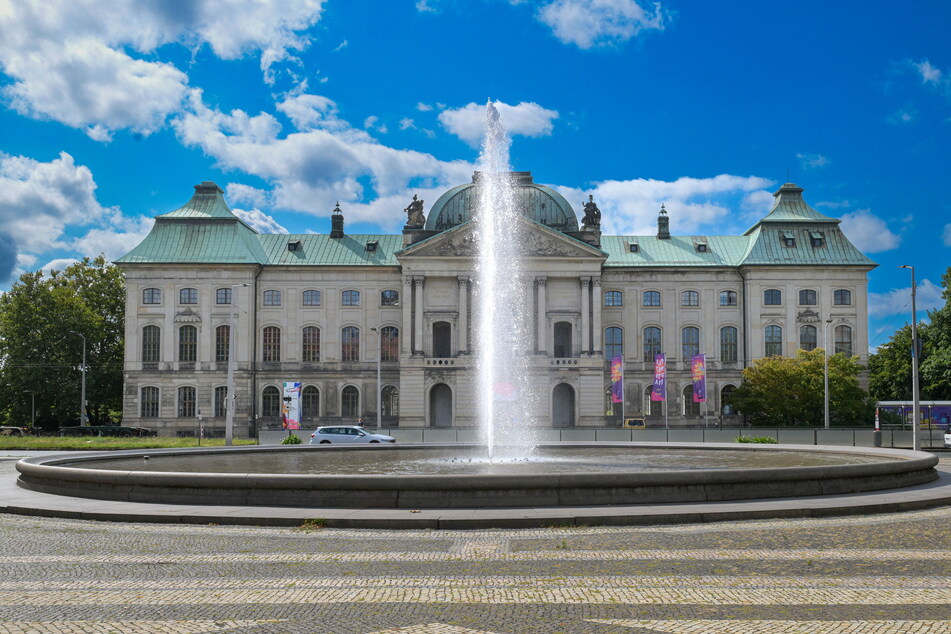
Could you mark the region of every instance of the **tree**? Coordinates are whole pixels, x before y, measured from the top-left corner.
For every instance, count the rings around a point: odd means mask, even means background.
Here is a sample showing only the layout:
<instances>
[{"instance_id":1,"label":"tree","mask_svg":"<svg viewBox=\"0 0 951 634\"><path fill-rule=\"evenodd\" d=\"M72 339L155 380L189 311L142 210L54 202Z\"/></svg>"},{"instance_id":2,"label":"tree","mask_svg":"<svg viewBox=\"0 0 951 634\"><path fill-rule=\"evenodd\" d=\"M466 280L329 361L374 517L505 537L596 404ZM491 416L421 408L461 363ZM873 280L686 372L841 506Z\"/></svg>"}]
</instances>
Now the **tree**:
<instances>
[{"instance_id":1,"label":"tree","mask_svg":"<svg viewBox=\"0 0 951 634\"><path fill-rule=\"evenodd\" d=\"M0 391L2 398L0 413L7 422L21 424L29 420L32 390L35 396L37 425L49 429L79 422L81 381L82 339L76 332L86 337L87 361L86 385L89 421L95 425L110 422L121 410L125 288L121 271L100 256L93 261L87 258L60 271L51 271L47 277L41 271L23 274L9 292L0 297Z\"/></svg>"},{"instance_id":2,"label":"tree","mask_svg":"<svg viewBox=\"0 0 951 634\"><path fill-rule=\"evenodd\" d=\"M743 383L732 395L729 402L745 415L747 421L756 426L821 426L824 422L824 350L819 348L811 351L800 350L795 358L776 356L758 360L743 371ZM829 385L830 423L839 426L865 425L873 420L874 404L858 383L858 376L863 368L857 363L857 357L847 357L841 353L829 356Z\"/></svg>"}]
</instances>

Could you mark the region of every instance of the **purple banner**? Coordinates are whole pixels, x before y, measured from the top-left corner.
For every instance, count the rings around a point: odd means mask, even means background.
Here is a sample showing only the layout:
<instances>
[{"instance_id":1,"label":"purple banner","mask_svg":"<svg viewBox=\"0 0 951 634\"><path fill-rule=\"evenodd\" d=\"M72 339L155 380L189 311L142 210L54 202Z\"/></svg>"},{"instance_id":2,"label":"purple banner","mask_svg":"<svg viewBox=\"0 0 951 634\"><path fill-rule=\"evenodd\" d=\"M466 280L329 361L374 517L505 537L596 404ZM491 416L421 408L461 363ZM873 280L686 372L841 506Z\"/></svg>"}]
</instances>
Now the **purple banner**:
<instances>
[{"instance_id":1,"label":"purple banner","mask_svg":"<svg viewBox=\"0 0 951 634\"><path fill-rule=\"evenodd\" d=\"M706 398L706 388L705 356L703 353L692 357L691 371L693 383L693 401L698 403L705 402Z\"/></svg>"},{"instance_id":2,"label":"purple banner","mask_svg":"<svg viewBox=\"0 0 951 634\"><path fill-rule=\"evenodd\" d=\"M655 355L654 381L651 396L651 401L666 401L666 353L660 353Z\"/></svg>"},{"instance_id":3,"label":"purple banner","mask_svg":"<svg viewBox=\"0 0 951 634\"><path fill-rule=\"evenodd\" d=\"M612 359L611 366L611 387L612 403L623 403L623 355L618 355Z\"/></svg>"}]
</instances>

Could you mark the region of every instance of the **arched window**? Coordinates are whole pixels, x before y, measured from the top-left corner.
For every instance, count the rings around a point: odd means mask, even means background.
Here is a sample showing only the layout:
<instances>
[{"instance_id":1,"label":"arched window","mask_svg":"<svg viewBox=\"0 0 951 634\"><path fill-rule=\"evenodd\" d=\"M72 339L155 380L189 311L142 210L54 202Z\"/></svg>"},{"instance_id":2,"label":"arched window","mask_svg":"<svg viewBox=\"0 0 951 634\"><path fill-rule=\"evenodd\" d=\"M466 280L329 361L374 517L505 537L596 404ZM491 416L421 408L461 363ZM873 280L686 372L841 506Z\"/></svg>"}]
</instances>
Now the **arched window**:
<instances>
[{"instance_id":1,"label":"arched window","mask_svg":"<svg viewBox=\"0 0 951 634\"><path fill-rule=\"evenodd\" d=\"M694 391L692 384L688 384L684 389L682 393L682 411L684 416L687 417L693 416L695 417L700 415L700 403L693 400Z\"/></svg>"},{"instance_id":2,"label":"arched window","mask_svg":"<svg viewBox=\"0 0 951 634\"><path fill-rule=\"evenodd\" d=\"M800 339L799 346L801 350L810 351L816 349L817 345L817 327L810 325L804 325L800 327Z\"/></svg>"},{"instance_id":3,"label":"arched window","mask_svg":"<svg viewBox=\"0 0 951 634\"><path fill-rule=\"evenodd\" d=\"M621 328L617 327L609 327L604 330L604 354L606 359L612 359L617 356L623 354L623 332Z\"/></svg>"},{"instance_id":4,"label":"arched window","mask_svg":"<svg viewBox=\"0 0 951 634\"><path fill-rule=\"evenodd\" d=\"M699 292L691 290L681 292L681 305L685 307L694 307L699 306Z\"/></svg>"},{"instance_id":5,"label":"arched window","mask_svg":"<svg viewBox=\"0 0 951 634\"><path fill-rule=\"evenodd\" d=\"M657 307L661 306L661 295L659 291L644 291L643 296L643 306L648 307Z\"/></svg>"},{"instance_id":6,"label":"arched window","mask_svg":"<svg viewBox=\"0 0 951 634\"><path fill-rule=\"evenodd\" d=\"M159 388L150 386L142 387L140 400L141 408L141 417L146 418L154 418L159 416Z\"/></svg>"},{"instance_id":7,"label":"arched window","mask_svg":"<svg viewBox=\"0 0 951 634\"><path fill-rule=\"evenodd\" d=\"M619 307L623 305L623 297L621 291L612 290L604 292L604 307Z\"/></svg>"},{"instance_id":8,"label":"arched window","mask_svg":"<svg viewBox=\"0 0 951 634\"><path fill-rule=\"evenodd\" d=\"M305 290L302 295L302 302L303 306L321 306L321 295L320 291L316 290Z\"/></svg>"},{"instance_id":9,"label":"arched window","mask_svg":"<svg viewBox=\"0 0 951 634\"><path fill-rule=\"evenodd\" d=\"M440 321L434 323L432 328L433 336L433 357L440 358L448 358L452 356L451 351L451 326L449 322Z\"/></svg>"},{"instance_id":10,"label":"arched window","mask_svg":"<svg viewBox=\"0 0 951 634\"><path fill-rule=\"evenodd\" d=\"M262 393L262 416L267 417L279 417L281 410L281 397L280 390L274 386L266 386Z\"/></svg>"},{"instance_id":11,"label":"arched window","mask_svg":"<svg viewBox=\"0 0 951 634\"><path fill-rule=\"evenodd\" d=\"M852 294L850 290L844 289L839 289L834 291L834 305L852 305Z\"/></svg>"},{"instance_id":12,"label":"arched window","mask_svg":"<svg viewBox=\"0 0 951 634\"><path fill-rule=\"evenodd\" d=\"M161 290L158 288L147 288L143 290L143 304L161 304Z\"/></svg>"},{"instance_id":13,"label":"arched window","mask_svg":"<svg viewBox=\"0 0 951 634\"><path fill-rule=\"evenodd\" d=\"M142 334L142 363L157 363L160 359L160 330L159 326L150 325L143 327Z\"/></svg>"},{"instance_id":14,"label":"arched window","mask_svg":"<svg viewBox=\"0 0 951 634\"><path fill-rule=\"evenodd\" d=\"M809 289L804 289L799 291L799 304L804 306L809 305L817 305L817 294L815 290Z\"/></svg>"},{"instance_id":15,"label":"arched window","mask_svg":"<svg viewBox=\"0 0 951 634\"><path fill-rule=\"evenodd\" d=\"M399 416L399 391L397 387L390 385L384 386L381 393L382 405L382 416L388 418L394 418Z\"/></svg>"},{"instance_id":16,"label":"arched window","mask_svg":"<svg viewBox=\"0 0 951 634\"><path fill-rule=\"evenodd\" d=\"M266 290L263 294L263 306L281 306L282 302L282 298L281 291L277 290Z\"/></svg>"},{"instance_id":17,"label":"arched window","mask_svg":"<svg viewBox=\"0 0 951 634\"><path fill-rule=\"evenodd\" d=\"M360 394L358 389L355 386L349 385L343 389L341 402L342 406L341 413L344 418L355 418L359 417Z\"/></svg>"},{"instance_id":18,"label":"arched window","mask_svg":"<svg viewBox=\"0 0 951 634\"><path fill-rule=\"evenodd\" d=\"M738 297L736 291L729 290L725 290L720 292L720 306L738 306Z\"/></svg>"},{"instance_id":19,"label":"arched window","mask_svg":"<svg viewBox=\"0 0 951 634\"><path fill-rule=\"evenodd\" d=\"M226 409L227 407L227 386L219 386L214 388L214 409L213 413L214 417L224 417L227 413Z\"/></svg>"},{"instance_id":20,"label":"arched window","mask_svg":"<svg viewBox=\"0 0 951 634\"><path fill-rule=\"evenodd\" d=\"M302 335L302 362L307 363L315 363L320 361L320 329L314 326L308 326L303 328Z\"/></svg>"},{"instance_id":21,"label":"arched window","mask_svg":"<svg viewBox=\"0 0 951 634\"><path fill-rule=\"evenodd\" d=\"M566 358L572 356L572 324L569 322L557 322L554 326L553 353L554 357L559 358Z\"/></svg>"},{"instance_id":22,"label":"arched window","mask_svg":"<svg viewBox=\"0 0 951 634\"><path fill-rule=\"evenodd\" d=\"M778 326L773 325L765 327L765 355L766 357L782 355L783 350L782 343L782 328Z\"/></svg>"},{"instance_id":23,"label":"arched window","mask_svg":"<svg viewBox=\"0 0 951 634\"><path fill-rule=\"evenodd\" d=\"M319 391L317 387L311 385L303 388L301 395L302 418L306 420L316 420L319 416Z\"/></svg>"},{"instance_id":24,"label":"arched window","mask_svg":"<svg viewBox=\"0 0 951 634\"><path fill-rule=\"evenodd\" d=\"M852 339L852 331L851 327L845 325L841 325L835 327L835 345L834 354L842 353L846 356L852 356L853 352Z\"/></svg>"},{"instance_id":25,"label":"arched window","mask_svg":"<svg viewBox=\"0 0 951 634\"><path fill-rule=\"evenodd\" d=\"M185 386L178 389L178 417L194 417L196 414L196 388L189 386Z\"/></svg>"},{"instance_id":26,"label":"arched window","mask_svg":"<svg viewBox=\"0 0 951 634\"><path fill-rule=\"evenodd\" d=\"M738 357L738 331L736 327L728 326L720 328L720 360L723 362L736 362Z\"/></svg>"},{"instance_id":27,"label":"arched window","mask_svg":"<svg viewBox=\"0 0 951 634\"><path fill-rule=\"evenodd\" d=\"M780 290L776 289L768 289L764 291L764 299L763 301L764 305L782 305L782 294Z\"/></svg>"},{"instance_id":28,"label":"arched window","mask_svg":"<svg viewBox=\"0 0 951 634\"><path fill-rule=\"evenodd\" d=\"M181 288L180 291L180 295L179 304L198 304L198 290L194 288Z\"/></svg>"},{"instance_id":29,"label":"arched window","mask_svg":"<svg viewBox=\"0 0 951 634\"><path fill-rule=\"evenodd\" d=\"M360 306L360 292L356 290L346 290L342 292L342 306Z\"/></svg>"},{"instance_id":30,"label":"arched window","mask_svg":"<svg viewBox=\"0 0 951 634\"><path fill-rule=\"evenodd\" d=\"M360 358L360 333L358 328L353 326L343 327L341 334L341 343L342 347L341 354L341 360L344 362L358 362Z\"/></svg>"},{"instance_id":31,"label":"arched window","mask_svg":"<svg viewBox=\"0 0 951 634\"><path fill-rule=\"evenodd\" d=\"M737 388L732 385L727 385L722 388L720 401L721 405L721 413L724 415L736 415L736 410L732 402L732 396Z\"/></svg>"},{"instance_id":32,"label":"arched window","mask_svg":"<svg viewBox=\"0 0 951 634\"><path fill-rule=\"evenodd\" d=\"M281 329L276 326L268 326L263 329L262 345L263 343L262 358L262 362L273 363L281 362Z\"/></svg>"},{"instance_id":33,"label":"arched window","mask_svg":"<svg viewBox=\"0 0 951 634\"><path fill-rule=\"evenodd\" d=\"M399 306L399 292L395 290L385 290L381 292L381 306Z\"/></svg>"},{"instance_id":34,"label":"arched window","mask_svg":"<svg viewBox=\"0 0 951 634\"><path fill-rule=\"evenodd\" d=\"M559 383L554 389L552 395L552 423L554 428L567 428L575 426L575 390L571 385L564 383Z\"/></svg>"},{"instance_id":35,"label":"arched window","mask_svg":"<svg viewBox=\"0 0 951 634\"><path fill-rule=\"evenodd\" d=\"M392 326L388 326L381 329L381 361L386 362L394 362L399 360L399 328Z\"/></svg>"},{"instance_id":36,"label":"arched window","mask_svg":"<svg viewBox=\"0 0 951 634\"><path fill-rule=\"evenodd\" d=\"M686 362L692 359L692 357L699 354L700 350L700 330L696 327L684 327L682 330L682 359Z\"/></svg>"},{"instance_id":37,"label":"arched window","mask_svg":"<svg viewBox=\"0 0 951 634\"><path fill-rule=\"evenodd\" d=\"M179 328L179 362L195 362L197 359L197 330L196 326L186 325Z\"/></svg>"},{"instance_id":38,"label":"arched window","mask_svg":"<svg viewBox=\"0 0 951 634\"><path fill-rule=\"evenodd\" d=\"M215 343L216 347L215 356L216 363L224 363L229 361L230 349L230 325L221 325L216 328L216 339Z\"/></svg>"},{"instance_id":39,"label":"arched window","mask_svg":"<svg viewBox=\"0 0 951 634\"><path fill-rule=\"evenodd\" d=\"M661 329L657 327L648 327L644 329L644 361L653 362L656 355L661 353Z\"/></svg>"},{"instance_id":40,"label":"arched window","mask_svg":"<svg viewBox=\"0 0 951 634\"><path fill-rule=\"evenodd\" d=\"M232 303L232 288L220 288L216 290L216 304L221 305L227 305Z\"/></svg>"}]
</instances>

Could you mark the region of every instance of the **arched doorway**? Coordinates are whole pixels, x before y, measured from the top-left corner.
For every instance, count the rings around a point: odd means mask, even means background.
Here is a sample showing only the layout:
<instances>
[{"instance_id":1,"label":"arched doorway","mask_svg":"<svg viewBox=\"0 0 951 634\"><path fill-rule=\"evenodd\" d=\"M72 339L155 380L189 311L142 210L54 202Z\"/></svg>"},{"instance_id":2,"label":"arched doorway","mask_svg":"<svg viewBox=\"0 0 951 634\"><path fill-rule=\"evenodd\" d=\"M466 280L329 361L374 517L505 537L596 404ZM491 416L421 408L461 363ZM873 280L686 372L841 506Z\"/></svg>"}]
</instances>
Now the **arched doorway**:
<instances>
[{"instance_id":1,"label":"arched doorway","mask_svg":"<svg viewBox=\"0 0 951 634\"><path fill-rule=\"evenodd\" d=\"M448 385L441 383L434 386L430 392L430 426L435 427L452 427L452 390Z\"/></svg>"},{"instance_id":2,"label":"arched doorway","mask_svg":"<svg viewBox=\"0 0 951 634\"><path fill-rule=\"evenodd\" d=\"M566 358L572 356L572 324L569 322L557 322L554 327L554 335L553 356L557 358Z\"/></svg>"},{"instance_id":3,"label":"arched doorway","mask_svg":"<svg viewBox=\"0 0 951 634\"><path fill-rule=\"evenodd\" d=\"M448 358L452 356L451 351L451 327L450 323L443 321L433 323L433 357L438 358Z\"/></svg>"},{"instance_id":4,"label":"arched doorway","mask_svg":"<svg viewBox=\"0 0 951 634\"><path fill-rule=\"evenodd\" d=\"M552 395L552 423L554 428L560 428L573 427L575 424L575 392L573 387L564 383L556 385Z\"/></svg>"}]
</instances>

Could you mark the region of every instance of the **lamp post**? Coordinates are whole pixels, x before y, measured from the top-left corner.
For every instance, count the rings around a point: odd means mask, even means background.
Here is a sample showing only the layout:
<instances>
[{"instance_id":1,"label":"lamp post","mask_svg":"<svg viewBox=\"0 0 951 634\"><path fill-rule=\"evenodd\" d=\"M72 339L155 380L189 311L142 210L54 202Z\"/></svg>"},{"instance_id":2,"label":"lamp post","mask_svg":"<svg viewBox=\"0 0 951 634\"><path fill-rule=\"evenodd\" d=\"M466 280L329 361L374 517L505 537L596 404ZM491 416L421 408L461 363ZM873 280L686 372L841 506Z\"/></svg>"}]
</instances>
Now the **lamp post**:
<instances>
[{"instance_id":1,"label":"lamp post","mask_svg":"<svg viewBox=\"0 0 951 634\"><path fill-rule=\"evenodd\" d=\"M24 393L31 393L31 428L35 428L35 392L32 390L24 390Z\"/></svg>"},{"instance_id":2,"label":"lamp post","mask_svg":"<svg viewBox=\"0 0 951 634\"><path fill-rule=\"evenodd\" d=\"M371 327L370 330L377 334L379 341L377 359L377 430L382 429L382 409L381 404L382 400L381 391L381 368L382 346L382 334L376 327Z\"/></svg>"},{"instance_id":3,"label":"lamp post","mask_svg":"<svg viewBox=\"0 0 951 634\"><path fill-rule=\"evenodd\" d=\"M227 446L233 445L234 410L235 396L235 380L236 332L237 309L236 305L237 295L237 289L250 285L246 283L231 285L231 309L229 319L229 334L227 380L225 403L226 407L226 419L225 442Z\"/></svg>"},{"instance_id":4,"label":"lamp post","mask_svg":"<svg viewBox=\"0 0 951 634\"><path fill-rule=\"evenodd\" d=\"M82 376L81 383L81 399L80 422L80 426L86 426L88 423L86 412L86 337L81 333L74 331L69 331L73 334L77 335L82 338L83 344L83 351L81 371Z\"/></svg>"},{"instance_id":5,"label":"lamp post","mask_svg":"<svg viewBox=\"0 0 951 634\"><path fill-rule=\"evenodd\" d=\"M912 388L913 410L913 450L917 451L921 450L919 422L919 387L918 366L919 362L916 307L916 290L915 271L914 266L906 265L902 265L898 268L910 269L911 273L912 336Z\"/></svg>"},{"instance_id":6,"label":"lamp post","mask_svg":"<svg viewBox=\"0 0 951 634\"><path fill-rule=\"evenodd\" d=\"M833 319L829 318L825 322L823 326L823 339L824 361L824 425L825 429L830 429L829 396L828 355L828 328Z\"/></svg>"}]
</instances>

